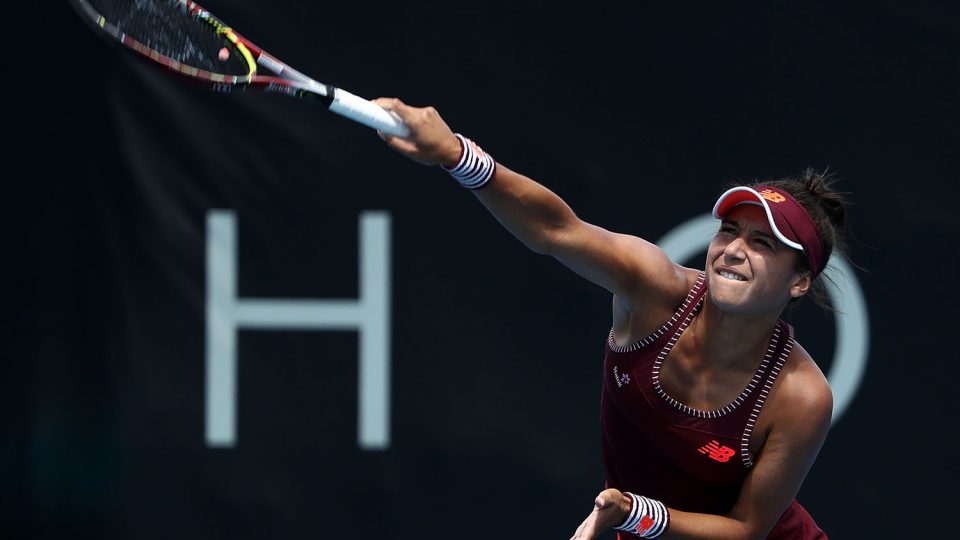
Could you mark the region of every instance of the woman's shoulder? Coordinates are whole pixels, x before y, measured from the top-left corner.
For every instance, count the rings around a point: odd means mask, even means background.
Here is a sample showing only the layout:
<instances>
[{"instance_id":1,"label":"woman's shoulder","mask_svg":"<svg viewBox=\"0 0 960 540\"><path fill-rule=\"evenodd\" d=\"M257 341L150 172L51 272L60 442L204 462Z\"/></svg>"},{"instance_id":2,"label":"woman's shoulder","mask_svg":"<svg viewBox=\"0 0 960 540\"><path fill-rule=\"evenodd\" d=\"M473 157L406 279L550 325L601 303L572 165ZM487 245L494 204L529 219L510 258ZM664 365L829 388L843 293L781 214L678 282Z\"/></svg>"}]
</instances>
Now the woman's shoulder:
<instances>
[{"instance_id":1,"label":"woman's shoulder","mask_svg":"<svg viewBox=\"0 0 960 540\"><path fill-rule=\"evenodd\" d=\"M702 289L705 285L705 276L702 270L682 266L674 263L669 276L665 276L658 281L659 286L656 292L648 295L646 299L650 305L643 306L648 309L657 308L672 311L676 309L687 300L690 295L697 289Z\"/></svg>"},{"instance_id":2,"label":"woman's shoulder","mask_svg":"<svg viewBox=\"0 0 960 540\"><path fill-rule=\"evenodd\" d=\"M784 420L791 421L799 420L816 423L829 423L832 415L833 398L831 389L827 378L812 357L800 344L795 342L786 360L774 386L768 405L772 406Z\"/></svg>"},{"instance_id":3,"label":"woman's shoulder","mask_svg":"<svg viewBox=\"0 0 960 540\"><path fill-rule=\"evenodd\" d=\"M684 295L688 292L693 290L699 283L701 286L705 286L705 272L702 270L680 266L679 271L685 279L686 284L686 288Z\"/></svg>"},{"instance_id":4,"label":"woman's shoulder","mask_svg":"<svg viewBox=\"0 0 960 540\"><path fill-rule=\"evenodd\" d=\"M705 286L702 277L702 271L674 265L672 269L675 274L669 279L661 280L665 285L653 294L649 294L640 300L636 298L629 302L615 295L613 301L613 333L615 342L619 344L632 343L647 338L654 332L660 329L686 305L685 303L693 297L696 290Z\"/></svg>"},{"instance_id":5,"label":"woman's shoulder","mask_svg":"<svg viewBox=\"0 0 960 540\"><path fill-rule=\"evenodd\" d=\"M821 443L831 423L833 402L832 395L827 379L808 353L798 344L794 344L775 382L754 430L755 435L751 443L751 449L756 455L761 453L773 435L777 434L777 440L797 449L804 448L813 448Z\"/></svg>"}]
</instances>

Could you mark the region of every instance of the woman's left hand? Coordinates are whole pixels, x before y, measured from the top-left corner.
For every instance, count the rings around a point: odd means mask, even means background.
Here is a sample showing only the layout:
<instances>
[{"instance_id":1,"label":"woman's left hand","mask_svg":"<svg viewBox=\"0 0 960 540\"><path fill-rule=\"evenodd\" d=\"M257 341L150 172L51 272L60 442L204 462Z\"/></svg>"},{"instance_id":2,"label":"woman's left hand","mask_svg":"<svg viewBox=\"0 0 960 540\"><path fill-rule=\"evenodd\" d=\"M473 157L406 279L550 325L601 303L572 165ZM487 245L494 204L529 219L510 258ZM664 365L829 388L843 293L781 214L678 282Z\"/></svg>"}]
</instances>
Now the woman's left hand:
<instances>
[{"instance_id":1,"label":"woman's left hand","mask_svg":"<svg viewBox=\"0 0 960 540\"><path fill-rule=\"evenodd\" d=\"M610 488L603 491L595 498L593 510L577 529L571 540L592 540L604 531L625 521L631 510L632 500L617 489Z\"/></svg>"}]
</instances>

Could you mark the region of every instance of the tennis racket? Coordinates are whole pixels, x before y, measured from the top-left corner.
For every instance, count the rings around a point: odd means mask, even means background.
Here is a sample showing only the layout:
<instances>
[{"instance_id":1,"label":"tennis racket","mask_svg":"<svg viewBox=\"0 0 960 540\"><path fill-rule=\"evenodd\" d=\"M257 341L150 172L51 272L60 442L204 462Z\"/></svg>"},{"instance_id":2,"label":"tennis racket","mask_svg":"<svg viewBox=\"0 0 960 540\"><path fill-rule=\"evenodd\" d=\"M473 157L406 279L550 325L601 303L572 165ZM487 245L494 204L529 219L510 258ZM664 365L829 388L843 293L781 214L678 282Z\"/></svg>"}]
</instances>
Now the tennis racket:
<instances>
[{"instance_id":1,"label":"tennis racket","mask_svg":"<svg viewBox=\"0 0 960 540\"><path fill-rule=\"evenodd\" d=\"M294 97L317 101L336 114L391 135L403 137L409 135L409 129L395 114L340 88L318 82L285 64L249 41L196 3L185 0L70 0L77 10L107 37L171 72L221 92L250 89L283 94Z\"/></svg>"}]
</instances>

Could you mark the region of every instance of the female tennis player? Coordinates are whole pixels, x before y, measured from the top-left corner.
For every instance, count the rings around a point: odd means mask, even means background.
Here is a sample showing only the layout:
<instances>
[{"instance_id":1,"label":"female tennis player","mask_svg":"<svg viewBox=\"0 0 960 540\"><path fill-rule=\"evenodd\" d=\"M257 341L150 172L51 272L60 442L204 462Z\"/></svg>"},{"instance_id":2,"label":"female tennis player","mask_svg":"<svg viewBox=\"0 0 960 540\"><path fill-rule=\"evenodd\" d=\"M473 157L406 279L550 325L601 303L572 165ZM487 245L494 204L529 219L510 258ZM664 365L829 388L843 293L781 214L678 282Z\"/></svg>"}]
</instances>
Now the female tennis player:
<instances>
[{"instance_id":1,"label":"female tennis player","mask_svg":"<svg viewBox=\"0 0 960 540\"><path fill-rule=\"evenodd\" d=\"M709 247L703 271L674 264L658 247L638 237L615 233L580 220L565 202L542 185L497 163L471 140L452 132L434 108L414 108L390 97L374 101L397 115L412 129L409 138L382 136L390 147L423 164L443 166L462 186L470 189L502 225L534 252L553 256L576 273L612 292L612 327L607 340L601 400L602 447L607 485L572 538L590 540L611 527L625 537L685 539L822 539L826 536L795 498L826 437L831 418L832 395L826 378L780 317L785 307L820 286L820 277L845 225L845 205L823 176L809 171L799 178L733 188L722 194L712 210L721 223Z\"/></svg>"}]
</instances>

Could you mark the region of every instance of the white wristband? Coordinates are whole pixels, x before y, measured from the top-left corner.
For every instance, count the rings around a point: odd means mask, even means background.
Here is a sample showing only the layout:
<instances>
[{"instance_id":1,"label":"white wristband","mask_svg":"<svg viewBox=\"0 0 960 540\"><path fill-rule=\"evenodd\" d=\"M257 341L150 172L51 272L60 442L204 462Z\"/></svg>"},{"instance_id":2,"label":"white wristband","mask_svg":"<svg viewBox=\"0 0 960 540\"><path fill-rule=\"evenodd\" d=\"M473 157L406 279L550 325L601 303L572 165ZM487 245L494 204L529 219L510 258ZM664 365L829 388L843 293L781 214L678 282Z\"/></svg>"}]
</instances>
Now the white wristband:
<instances>
[{"instance_id":1,"label":"white wristband","mask_svg":"<svg viewBox=\"0 0 960 540\"><path fill-rule=\"evenodd\" d=\"M461 145L462 150L460 159L457 164L451 167L442 166L463 187L470 189L479 189L489 182L495 171L496 163L493 158L471 140L459 134L455 134Z\"/></svg>"},{"instance_id":2,"label":"white wristband","mask_svg":"<svg viewBox=\"0 0 960 540\"><path fill-rule=\"evenodd\" d=\"M623 493L632 499L631 511L623 523L614 527L614 529L628 532L643 538L655 538L659 536L666 530L669 523L669 514L665 505L659 501L627 492Z\"/></svg>"}]
</instances>

